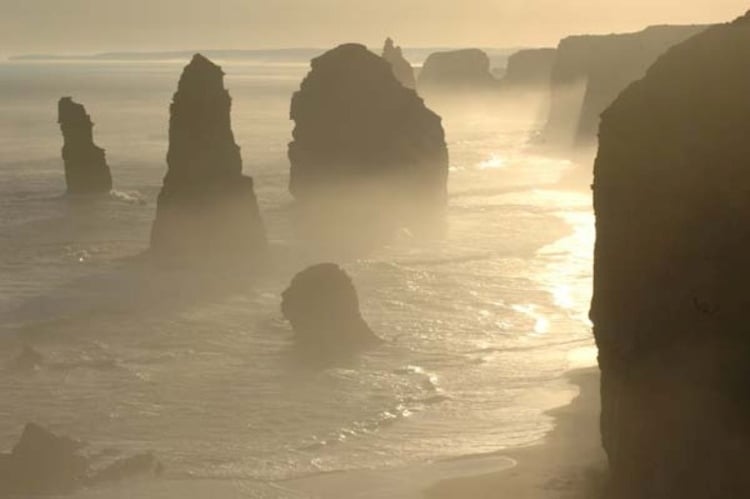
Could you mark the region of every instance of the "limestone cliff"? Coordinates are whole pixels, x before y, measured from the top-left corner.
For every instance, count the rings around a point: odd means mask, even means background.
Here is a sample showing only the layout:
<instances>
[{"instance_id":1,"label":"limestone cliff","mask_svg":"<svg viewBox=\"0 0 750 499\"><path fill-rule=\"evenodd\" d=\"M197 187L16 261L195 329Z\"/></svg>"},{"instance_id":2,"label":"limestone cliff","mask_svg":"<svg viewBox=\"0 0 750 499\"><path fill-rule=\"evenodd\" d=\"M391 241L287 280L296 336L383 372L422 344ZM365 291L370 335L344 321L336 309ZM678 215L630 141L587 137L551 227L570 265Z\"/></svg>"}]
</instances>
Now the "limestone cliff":
<instances>
[{"instance_id":1,"label":"limestone cliff","mask_svg":"<svg viewBox=\"0 0 750 499\"><path fill-rule=\"evenodd\" d=\"M643 77L647 69L669 48L701 32L706 26L654 26L636 33L590 36L574 36L563 39L558 46L556 60L552 70L552 99L550 112L544 136L552 145L565 148L590 146L595 144L601 114L629 84Z\"/></svg>"},{"instance_id":2,"label":"limestone cliff","mask_svg":"<svg viewBox=\"0 0 750 499\"><path fill-rule=\"evenodd\" d=\"M543 48L539 49L528 49L519 51L509 56L506 72L504 77L501 81L502 87L531 87L546 88L550 87L552 69L556 60L557 51L553 48Z\"/></svg>"},{"instance_id":3,"label":"limestone cliff","mask_svg":"<svg viewBox=\"0 0 750 499\"><path fill-rule=\"evenodd\" d=\"M157 212L151 235L151 249L156 256L167 261L181 261L185 259L206 262L222 262L226 259L249 259L265 250L266 244L265 233L256 198L252 178L242 174L242 159L232 131L230 117L231 99L223 83L224 72L220 68L198 53L184 70L172 103L169 134L168 169L158 200Z\"/></svg>"},{"instance_id":4,"label":"limestone cliff","mask_svg":"<svg viewBox=\"0 0 750 499\"><path fill-rule=\"evenodd\" d=\"M392 38L387 38L383 49L382 56L385 60L391 64L396 79L404 86L411 89L416 89L416 82L413 68L409 62L404 56L400 46L395 46Z\"/></svg>"},{"instance_id":5,"label":"limestone cliff","mask_svg":"<svg viewBox=\"0 0 750 499\"><path fill-rule=\"evenodd\" d=\"M649 69L645 78L629 86L603 115L594 185L597 237L595 253L594 295L591 312L602 374L602 436L613 474L613 497L619 499L693 499L750 497L750 475L746 472L750 445L750 343L745 322L750 308L748 251L750 238L750 15L731 24L715 26L672 48Z\"/></svg>"},{"instance_id":6,"label":"limestone cliff","mask_svg":"<svg viewBox=\"0 0 750 499\"><path fill-rule=\"evenodd\" d=\"M76 103L69 97L63 97L58 104L58 120L64 139L62 154L64 162L67 192L71 194L81 194L108 193L112 187L111 173L106 161L104 149L96 146L93 140L93 124L83 105Z\"/></svg>"}]
</instances>

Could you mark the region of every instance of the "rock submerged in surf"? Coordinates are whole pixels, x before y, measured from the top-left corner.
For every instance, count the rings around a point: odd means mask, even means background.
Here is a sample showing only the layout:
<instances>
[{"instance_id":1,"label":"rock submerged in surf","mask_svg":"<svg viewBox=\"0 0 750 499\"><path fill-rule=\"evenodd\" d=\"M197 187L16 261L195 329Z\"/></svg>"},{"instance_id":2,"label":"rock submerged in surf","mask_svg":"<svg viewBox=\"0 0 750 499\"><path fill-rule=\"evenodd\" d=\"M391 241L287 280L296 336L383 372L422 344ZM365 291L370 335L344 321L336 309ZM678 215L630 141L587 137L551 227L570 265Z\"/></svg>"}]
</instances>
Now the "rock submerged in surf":
<instances>
[{"instance_id":1,"label":"rock submerged in surf","mask_svg":"<svg viewBox=\"0 0 750 499\"><path fill-rule=\"evenodd\" d=\"M152 454L147 453L120 460L108 465L97 471L93 470L91 458L82 453L84 445L80 442L67 437L56 435L36 423L28 423L25 428L19 441L9 454L0 454L0 497L11 496L20 496L70 493L83 486L93 483L109 482L146 474L159 474L163 468Z\"/></svg>"},{"instance_id":2,"label":"rock submerged in surf","mask_svg":"<svg viewBox=\"0 0 750 499\"><path fill-rule=\"evenodd\" d=\"M62 97L58 104L58 120L64 140L62 155L64 163L67 192L71 194L87 194L108 193L112 188L112 179L110 170L105 158L105 151L93 142L93 123L84 106L73 101L71 97Z\"/></svg>"},{"instance_id":3,"label":"rock submerged in surf","mask_svg":"<svg viewBox=\"0 0 750 499\"><path fill-rule=\"evenodd\" d=\"M151 252L162 262L186 261L190 263L222 263L245 260L265 254L266 246L265 231L254 190L253 178L242 174L242 159L232 131L230 118L231 98L224 86L224 74L221 68L197 53L183 72L170 109L168 168L158 200L156 217L151 234Z\"/></svg>"},{"instance_id":4,"label":"rock submerged in surf","mask_svg":"<svg viewBox=\"0 0 750 499\"><path fill-rule=\"evenodd\" d=\"M351 279L346 272L334 263L325 263L310 267L295 276L288 289L283 292L281 309L284 316L290 323L295 332L297 342L304 347L324 352L344 351L364 347L380 341L365 321L360 312L358 295Z\"/></svg>"}]
</instances>

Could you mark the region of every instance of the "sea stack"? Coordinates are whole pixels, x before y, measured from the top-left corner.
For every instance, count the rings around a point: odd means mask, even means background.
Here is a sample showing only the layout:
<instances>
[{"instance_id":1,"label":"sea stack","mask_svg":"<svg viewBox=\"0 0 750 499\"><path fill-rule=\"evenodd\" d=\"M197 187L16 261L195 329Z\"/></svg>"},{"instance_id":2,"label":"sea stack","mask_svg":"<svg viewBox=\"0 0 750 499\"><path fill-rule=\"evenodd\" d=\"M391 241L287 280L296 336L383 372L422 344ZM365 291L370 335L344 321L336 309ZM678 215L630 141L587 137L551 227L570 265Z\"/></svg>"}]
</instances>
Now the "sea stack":
<instances>
[{"instance_id":1,"label":"sea stack","mask_svg":"<svg viewBox=\"0 0 750 499\"><path fill-rule=\"evenodd\" d=\"M548 89L550 84L552 69L556 61L557 50L553 48L541 48L537 49L531 49L521 50L511 55L508 60L507 69L504 78L500 81L504 89L514 88L523 88Z\"/></svg>"},{"instance_id":2,"label":"sea stack","mask_svg":"<svg viewBox=\"0 0 750 499\"><path fill-rule=\"evenodd\" d=\"M156 218L151 233L151 251L158 259L169 262L184 261L214 263L251 259L266 250L265 232L254 191L252 178L242 174L242 159L232 131L230 118L231 98L224 86L222 69L197 53L184 71L170 109L169 148L167 157L168 169L158 200Z\"/></svg>"},{"instance_id":3,"label":"sea stack","mask_svg":"<svg viewBox=\"0 0 750 499\"><path fill-rule=\"evenodd\" d=\"M612 470L613 499L651 498L690 499L750 497L750 477L747 472L750 441L750 338L747 333L750 227L750 14L732 23L713 27L669 50L648 71L645 78L629 86L603 115L594 185L597 237L595 256L594 294L591 312L602 374L602 437Z\"/></svg>"},{"instance_id":4,"label":"sea stack","mask_svg":"<svg viewBox=\"0 0 750 499\"><path fill-rule=\"evenodd\" d=\"M562 149L595 147L601 114L629 84L643 77L650 66L671 47L682 42L706 29L706 26L652 26L640 32L608 35L584 35L565 38L559 44L551 78L552 92L550 112L543 136L550 146Z\"/></svg>"},{"instance_id":5,"label":"sea stack","mask_svg":"<svg viewBox=\"0 0 750 499\"><path fill-rule=\"evenodd\" d=\"M416 89L416 82L413 68L409 62L403 55L402 48L394 45L394 41L388 37L383 48L382 57L391 64L395 77L405 88Z\"/></svg>"},{"instance_id":6,"label":"sea stack","mask_svg":"<svg viewBox=\"0 0 750 499\"><path fill-rule=\"evenodd\" d=\"M93 124L83 105L74 102L71 97L62 97L58 104L58 120L64 139L64 145L62 150L68 194L85 194L108 193L112 188L112 182L111 173L106 161L104 149L96 146L93 140Z\"/></svg>"},{"instance_id":7,"label":"sea stack","mask_svg":"<svg viewBox=\"0 0 750 499\"><path fill-rule=\"evenodd\" d=\"M315 352L330 353L344 352L378 342L379 340L364 320L360 312L358 295L350 277L337 264L325 263L310 267L296 275L288 288L282 295L282 313L295 331L297 342L307 350Z\"/></svg>"},{"instance_id":8,"label":"sea stack","mask_svg":"<svg viewBox=\"0 0 750 499\"><path fill-rule=\"evenodd\" d=\"M330 211L336 221L355 212L360 228L368 217L389 216L393 222L408 224L416 213L441 212L447 203L448 153L440 116L429 110L414 90L404 87L396 78L390 64L360 44L346 44L333 49L312 61L312 69L292 98L291 117L295 122L292 141L289 146L290 171L290 191L294 197L311 211L314 205L334 201L338 202L337 209Z\"/></svg>"},{"instance_id":9,"label":"sea stack","mask_svg":"<svg viewBox=\"0 0 750 499\"><path fill-rule=\"evenodd\" d=\"M497 90L498 82L492 74L490 60L486 53L479 49L464 49L455 51L432 53L425 61L418 79L418 87L420 91L478 91Z\"/></svg>"}]
</instances>

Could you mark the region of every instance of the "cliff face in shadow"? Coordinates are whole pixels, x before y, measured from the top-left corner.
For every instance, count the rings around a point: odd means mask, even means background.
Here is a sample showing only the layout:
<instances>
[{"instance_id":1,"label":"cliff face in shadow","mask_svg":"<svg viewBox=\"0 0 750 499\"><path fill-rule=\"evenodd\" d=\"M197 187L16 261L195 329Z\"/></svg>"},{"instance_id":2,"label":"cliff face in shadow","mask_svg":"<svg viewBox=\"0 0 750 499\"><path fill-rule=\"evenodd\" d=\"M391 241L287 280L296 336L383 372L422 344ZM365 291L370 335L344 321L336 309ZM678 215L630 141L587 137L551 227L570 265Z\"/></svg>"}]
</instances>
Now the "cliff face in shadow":
<instances>
[{"instance_id":1,"label":"cliff face in shadow","mask_svg":"<svg viewBox=\"0 0 750 499\"><path fill-rule=\"evenodd\" d=\"M668 51L648 72L644 79L631 85L602 116L599 152L595 167L594 202L597 220L594 295L591 311L602 373L602 437L611 464L615 498L693 499L750 497L750 476L746 471L750 445L750 343L745 322L750 308L748 250L750 246L750 91L750 14L734 23L713 27Z\"/></svg>"},{"instance_id":2,"label":"cliff face in shadow","mask_svg":"<svg viewBox=\"0 0 750 499\"><path fill-rule=\"evenodd\" d=\"M169 134L168 169L158 200L157 212L151 235L151 250L160 259L168 261L222 261L226 258L248 259L263 252L266 246L265 234L251 178L242 174L242 159L231 129L230 113L231 99L223 83L224 74L220 68L201 55L195 55L183 73L172 103Z\"/></svg>"},{"instance_id":3,"label":"cliff face in shadow","mask_svg":"<svg viewBox=\"0 0 750 499\"><path fill-rule=\"evenodd\" d=\"M556 60L557 50L553 48L544 48L540 49L528 49L519 51L511 55L508 60L507 69L504 77L501 81L501 85L505 88L512 87L527 87L548 88L551 80L552 69Z\"/></svg>"},{"instance_id":4,"label":"cliff face in shadow","mask_svg":"<svg viewBox=\"0 0 750 499\"><path fill-rule=\"evenodd\" d=\"M413 68L409 62L404 56L400 46L395 46L392 38L387 38L383 49L382 56L385 60L391 64L395 78L405 87L412 89L416 89L416 82Z\"/></svg>"},{"instance_id":5,"label":"cliff face in shadow","mask_svg":"<svg viewBox=\"0 0 750 499\"><path fill-rule=\"evenodd\" d=\"M390 64L361 45L347 44L338 47L313 60L311 70L291 100L291 117L295 122L293 141L289 144L290 174L290 191L310 215L324 205L330 205L323 215L337 223L350 222L361 229L369 224L371 219L386 218L388 222L408 225L422 214L442 212L447 200L448 154L440 117L428 109L414 91L405 87L395 78Z\"/></svg>"},{"instance_id":6,"label":"cliff face in shadow","mask_svg":"<svg viewBox=\"0 0 750 499\"><path fill-rule=\"evenodd\" d=\"M594 36L574 36L563 39L558 46L556 60L552 72L552 99L550 112L544 135L547 142L554 146L563 148L592 146L596 144L596 137L601 114L629 84L643 77L647 69L669 48L703 31L706 26L654 26L637 33Z\"/></svg>"},{"instance_id":7,"label":"cliff face in shadow","mask_svg":"<svg viewBox=\"0 0 750 499\"><path fill-rule=\"evenodd\" d=\"M69 97L63 97L58 104L58 121L60 125L64 140L62 155L64 162L67 193L74 194L108 193L112 187L112 180L110 170L106 162L104 149L95 145L93 139L93 124L83 105L76 103Z\"/></svg>"},{"instance_id":8,"label":"cliff face in shadow","mask_svg":"<svg viewBox=\"0 0 750 499\"><path fill-rule=\"evenodd\" d=\"M498 89L498 82L491 73L490 60L486 53L479 49L463 49L454 51L433 53L425 61L418 78L418 87L420 91L430 92L443 91L447 92L462 91L485 91Z\"/></svg>"}]
</instances>

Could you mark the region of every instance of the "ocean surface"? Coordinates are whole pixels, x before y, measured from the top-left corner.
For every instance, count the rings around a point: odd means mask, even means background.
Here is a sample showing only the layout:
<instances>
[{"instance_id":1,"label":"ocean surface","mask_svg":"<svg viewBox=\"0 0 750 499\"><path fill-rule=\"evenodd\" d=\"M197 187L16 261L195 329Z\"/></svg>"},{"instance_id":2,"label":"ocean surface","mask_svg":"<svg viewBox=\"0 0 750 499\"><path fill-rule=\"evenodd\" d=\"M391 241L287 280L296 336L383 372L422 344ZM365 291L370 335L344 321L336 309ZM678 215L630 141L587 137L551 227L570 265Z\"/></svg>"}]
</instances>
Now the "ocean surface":
<instances>
[{"instance_id":1,"label":"ocean surface","mask_svg":"<svg viewBox=\"0 0 750 499\"><path fill-rule=\"evenodd\" d=\"M283 491L287 480L336 471L391 470L535 443L552 428L545 411L568 402L576 394L562 376L572 368L593 365L595 352L588 322L594 230L589 191L561 185L572 164L536 153L530 142L540 125L541 108L521 113L513 106L468 103L433 106L443 117L451 156L450 199L445 237L424 241L403 230L385 244L361 252L328 247L300 238L291 225L286 152L293 124L288 118L290 97L307 71L307 61L221 61L233 100L233 129L243 154L245 172L253 177L271 241L274 262L265 276L227 278L180 270L148 270L135 258L147 248L156 199L166 167L168 108L185 60L24 61L0 63L0 411L0 450L10 450L28 420L86 441L91 453L122 454L153 450L166 467L165 479L139 495L118 495L117 484L70 497L231 497L215 490L237 490L237 497L304 497ZM305 362L293 348L292 333L280 314L280 294L297 271L324 260L340 263L354 278L366 320L386 343L350 359L321 364ZM95 123L95 142L106 149L115 184L114 193L100 200L65 197L56 100L69 95L86 106ZM33 371L16 370L12 362L28 344L45 356L44 365Z\"/></svg>"}]
</instances>

